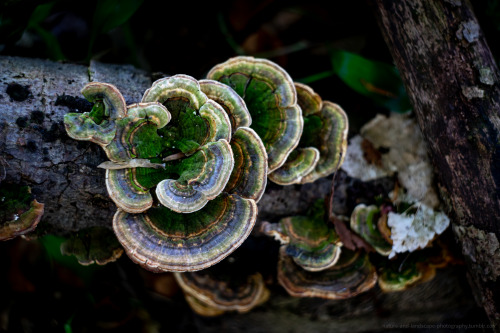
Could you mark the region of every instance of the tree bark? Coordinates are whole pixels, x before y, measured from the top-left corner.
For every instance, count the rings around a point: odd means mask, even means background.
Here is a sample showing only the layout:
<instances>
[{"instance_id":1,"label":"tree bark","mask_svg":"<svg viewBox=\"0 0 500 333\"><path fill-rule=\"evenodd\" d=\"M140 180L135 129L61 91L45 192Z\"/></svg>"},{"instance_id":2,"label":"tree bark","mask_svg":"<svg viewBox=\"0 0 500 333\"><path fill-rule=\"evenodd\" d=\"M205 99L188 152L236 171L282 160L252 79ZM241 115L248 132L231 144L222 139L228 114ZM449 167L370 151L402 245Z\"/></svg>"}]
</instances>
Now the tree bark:
<instances>
[{"instance_id":1,"label":"tree bark","mask_svg":"<svg viewBox=\"0 0 500 333\"><path fill-rule=\"evenodd\" d=\"M143 72L135 69L131 66L120 66L104 65L93 61L89 67L78 65L58 63L36 59L8 57L0 57L0 78L3 83L0 94L0 153L6 165L6 176L3 182L29 186L33 194L38 201L45 204L45 211L39 229L45 229L52 233L67 233L86 227L110 224L114 211L112 201L108 198L105 187L103 171L95 167L106 159L105 155L98 146L89 142L78 142L68 137L63 124L63 115L69 112L81 112L90 110L91 104L84 99L80 92L84 85L91 81L101 81L114 83L120 90L128 104L139 101L143 93L151 84L150 78Z\"/></svg>"},{"instance_id":2,"label":"tree bark","mask_svg":"<svg viewBox=\"0 0 500 333\"><path fill-rule=\"evenodd\" d=\"M452 215L454 233L466 259L475 290L492 323L500 327L500 200L499 192L500 184L500 104L499 71L468 0L447 0L443 1L411 0L394 1L384 0L374 0L379 24L406 87L421 129L427 141L431 157L438 175L440 191Z\"/></svg>"}]
</instances>

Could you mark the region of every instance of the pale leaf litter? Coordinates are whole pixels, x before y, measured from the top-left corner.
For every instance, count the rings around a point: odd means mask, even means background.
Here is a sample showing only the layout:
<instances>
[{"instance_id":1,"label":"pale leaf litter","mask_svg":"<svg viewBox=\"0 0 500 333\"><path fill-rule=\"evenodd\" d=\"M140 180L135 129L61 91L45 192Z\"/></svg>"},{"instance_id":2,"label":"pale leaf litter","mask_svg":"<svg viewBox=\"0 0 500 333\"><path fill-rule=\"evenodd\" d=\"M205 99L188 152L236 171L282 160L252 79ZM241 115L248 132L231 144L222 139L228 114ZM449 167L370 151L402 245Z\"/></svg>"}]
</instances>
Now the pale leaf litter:
<instances>
[{"instance_id":1,"label":"pale leaf litter","mask_svg":"<svg viewBox=\"0 0 500 333\"><path fill-rule=\"evenodd\" d=\"M389 117L378 115L364 126L360 131L361 135L357 135L350 140L345 159L341 168L350 176L365 181L393 175L397 171L398 181L406 190L405 201L413 203L416 208L416 214L399 214L391 212L388 217L388 225L391 229L391 238L393 242L393 248L389 258L398 253L424 248L435 236L442 233L449 226L449 219L444 213L435 211L439 206L439 199L432 185L433 181L433 171L427 153L426 146L417 123L409 114L400 114L392 113ZM376 149L383 148L380 163L376 164L370 163L364 158L364 152L361 145L364 139L370 141ZM398 193L398 198L402 201L401 193Z\"/></svg>"}]
</instances>

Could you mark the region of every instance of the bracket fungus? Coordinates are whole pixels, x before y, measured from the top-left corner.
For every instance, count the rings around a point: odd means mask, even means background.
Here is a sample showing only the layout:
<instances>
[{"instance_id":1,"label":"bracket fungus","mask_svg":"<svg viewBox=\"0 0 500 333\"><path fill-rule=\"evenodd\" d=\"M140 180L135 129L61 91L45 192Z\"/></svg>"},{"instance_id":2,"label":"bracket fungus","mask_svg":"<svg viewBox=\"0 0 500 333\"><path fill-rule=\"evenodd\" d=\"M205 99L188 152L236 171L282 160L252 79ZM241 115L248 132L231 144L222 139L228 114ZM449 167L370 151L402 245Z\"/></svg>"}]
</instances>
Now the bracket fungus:
<instances>
[{"instance_id":1,"label":"bracket fungus","mask_svg":"<svg viewBox=\"0 0 500 333\"><path fill-rule=\"evenodd\" d=\"M387 229L387 215L381 213L381 209L375 205L366 206L365 204L359 204L354 209L351 215L350 222L351 229L358 234L380 254L387 257L392 251L392 241L390 238L390 233Z\"/></svg>"},{"instance_id":2,"label":"bracket fungus","mask_svg":"<svg viewBox=\"0 0 500 333\"><path fill-rule=\"evenodd\" d=\"M92 227L80 231L70 236L66 241L61 244L60 250L63 255L74 255L81 265L88 265L93 264L104 265L110 262L114 262L123 255L123 250L113 232L107 228L103 227Z\"/></svg>"},{"instance_id":3,"label":"bracket fungus","mask_svg":"<svg viewBox=\"0 0 500 333\"><path fill-rule=\"evenodd\" d=\"M274 237L281 242L285 253L292 258L295 263L304 269L313 272L325 270L335 265L339 258L341 253L341 243L338 236L333 227L324 220L324 205L322 200L318 200L309 212L308 216L297 216L282 218L279 223L273 224L264 221L261 226L261 230L266 234Z\"/></svg>"},{"instance_id":4,"label":"bracket fungus","mask_svg":"<svg viewBox=\"0 0 500 333\"><path fill-rule=\"evenodd\" d=\"M374 287L377 282L377 275L375 267L370 262L368 256L365 252L359 251L343 250L339 260L335 265L325 270L318 272L312 272L301 269L286 253L284 248L281 248L278 266L278 281L286 290L291 295L295 297L316 297L328 299L344 299L353 297Z\"/></svg>"},{"instance_id":5,"label":"bracket fungus","mask_svg":"<svg viewBox=\"0 0 500 333\"><path fill-rule=\"evenodd\" d=\"M266 287L262 275L258 272L249 275L236 271L230 275L217 273L208 269L198 272L174 273L175 277L185 294L186 301L195 312L203 316L215 316L220 315L227 311L236 311L240 313L244 313L265 302L269 297L269 291Z\"/></svg>"},{"instance_id":6,"label":"bracket fungus","mask_svg":"<svg viewBox=\"0 0 500 333\"><path fill-rule=\"evenodd\" d=\"M251 127L262 139L268 155L269 173L273 172L283 164L290 153L298 144L303 128L303 120L301 110L297 103L297 94L292 80L286 71L275 63L265 59L259 59L251 57L239 56L230 59L212 68L207 75L207 79L218 81L232 88L245 102L252 119Z\"/></svg>"},{"instance_id":7,"label":"bracket fungus","mask_svg":"<svg viewBox=\"0 0 500 333\"><path fill-rule=\"evenodd\" d=\"M254 131L246 127L231 128L231 120L235 126L251 124L251 119L245 107L226 86L224 92L218 94L216 89L210 90L222 105L207 97L196 80L188 75L176 75L156 81L145 93L141 102L126 107L122 95L111 84L91 83L83 89L85 97L95 103L91 113L65 115L65 123L69 136L79 140L88 140L100 144L110 160L99 166L106 169L106 184L109 195L119 208L113 219L113 227L118 239L132 260L153 271L191 271L203 269L217 263L238 247L247 237L255 224L257 209L256 205L266 186L267 156L263 143Z\"/></svg>"},{"instance_id":8,"label":"bracket fungus","mask_svg":"<svg viewBox=\"0 0 500 333\"><path fill-rule=\"evenodd\" d=\"M426 258L422 258L421 256L410 255L401 260L386 260L379 268L379 278L378 283L382 291L389 292L402 291L421 283L429 281L434 278L436 271L436 267L426 262Z\"/></svg>"},{"instance_id":9,"label":"bracket fungus","mask_svg":"<svg viewBox=\"0 0 500 333\"><path fill-rule=\"evenodd\" d=\"M44 212L44 204L37 201L31 194L30 188L26 186L19 187L18 185L2 183L0 187L0 240L9 240L18 236L24 235L33 231L39 223Z\"/></svg>"},{"instance_id":10,"label":"bracket fungus","mask_svg":"<svg viewBox=\"0 0 500 333\"><path fill-rule=\"evenodd\" d=\"M304 122L304 129L297 148L291 152L284 165L269 175L270 180L281 185L313 182L318 179L329 175L336 171L343 162L347 147L348 121L347 116L340 106L329 101L325 101L307 85L295 83L298 100L298 104L302 110Z\"/></svg>"}]
</instances>

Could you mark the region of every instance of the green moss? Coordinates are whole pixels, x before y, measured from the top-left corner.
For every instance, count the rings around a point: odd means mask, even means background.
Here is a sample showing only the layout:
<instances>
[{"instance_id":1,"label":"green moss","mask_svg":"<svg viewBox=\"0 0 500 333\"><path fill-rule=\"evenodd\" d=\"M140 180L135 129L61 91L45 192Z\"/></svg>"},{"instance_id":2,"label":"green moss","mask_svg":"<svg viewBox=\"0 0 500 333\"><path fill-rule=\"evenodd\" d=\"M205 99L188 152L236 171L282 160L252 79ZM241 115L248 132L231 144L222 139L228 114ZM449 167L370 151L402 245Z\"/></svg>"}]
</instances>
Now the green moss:
<instances>
[{"instance_id":1,"label":"green moss","mask_svg":"<svg viewBox=\"0 0 500 333\"><path fill-rule=\"evenodd\" d=\"M90 118L98 125L99 125L104 121L105 117L110 115L106 115L105 104L101 101L96 101L93 106L91 111L90 112Z\"/></svg>"},{"instance_id":2,"label":"green moss","mask_svg":"<svg viewBox=\"0 0 500 333\"><path fill-rule=\"evenodd\" d=\"M0 183L0 214L1 222L6 222L14 220L18 217L23 213L30 209L30 204L33 199L28 186L19 186L18 184Z\"/></svg>"},{"instance_id":3,"label":"green moss","mask_svg":"<svg viewBox=\"0 0 500 333\"><path fill-rule=\"evenodd\" d=\"M315 115L311 115L304 118L304 125L303 132L301 138L299 142L299 148L311 147L315 147L317 148L321 146L320 138L318 133L320 133L323 126L323 120L319 116Z\"/></svg>"},{"instance_id":4,"label":"green moss","mask_svg":"<svg viewBox=\"0 0 500 333\"><path fill-rule=\"evenodd\" d=\"M248 82L249 82L250 78L248 75L243 74L239 73L235 73L228 76L224 76L219 79L219 81L231 87L237 94L243 98L245 98L245 94Z\"/></svg>"},{"instance_id":5,"label":"green moss","mask_svg":"<svg viewBox=\"0 0 500 333\"><path fill-rule=\"evenodd\" d=\"M167 156L180 150L182 152L186 154L192 154L204 141L208 133L207 123L200 117L197 111L191 107L189 101L179 98L174 99L170 99L163 103L171 113L172 118L169 124L158 131L159 134L165 142L165 146L171 148L164 151L162 155Z\"/></svg>"},{"instance_id":6,"label":"green moss","mask_svg":"<svg viewBox=\"0 0 500 333\"><path fill-rule=\"evenodd\" d=\"M255 79L250 81L245 92L244 99L247 105L249 111L252 117L252 127L261 138L265 142L273 137L277 133L277 129L281 127L281 122L283 118L281 115L282 110L279 109L277 103L274 90L270 85L262 81Z\"/></svg>"},{"instance_id":7,"label":"green moss","mask_svg":"<svg viewBox=\"0 0 500 333\"><path fill-rule=\"evenodd\" d=\"M163 232L162 233L170 235L187 236L199 233L201 231L207 229L209 225L213 223L215 217L220 215L221 207L224 207L223 198L218 197L213 200L209 201L203 209L189 214L177 213L163 206L149 209L147 213L153 225Z\"/></svg>"}]
</instances>

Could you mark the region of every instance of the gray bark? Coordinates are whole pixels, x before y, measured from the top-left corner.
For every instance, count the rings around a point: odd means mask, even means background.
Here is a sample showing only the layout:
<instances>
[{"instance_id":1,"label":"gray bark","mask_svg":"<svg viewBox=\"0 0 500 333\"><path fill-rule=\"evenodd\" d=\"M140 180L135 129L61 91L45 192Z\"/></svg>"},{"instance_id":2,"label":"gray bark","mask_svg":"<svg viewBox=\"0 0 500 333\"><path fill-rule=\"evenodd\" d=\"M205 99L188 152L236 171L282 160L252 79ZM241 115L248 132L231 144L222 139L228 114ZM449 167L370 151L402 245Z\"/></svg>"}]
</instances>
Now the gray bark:
<instances>
[{"instance_id":1,"label":"gray bark","mask_svg":"<svg viewBox=\"0 0 500 333\"><path fill-rule=\"evenodd\" d=\"M380 26L406 87L423 134L427 141L431 156L440 181L439 188L453 218L455 234L468 264L470 274L479 298L492 322L500 327L500 214L500 94L498 69L469 2L465 0L428 1L424 0L410 0L396 1L376 0L375 4Z\"/></svg>"},{"instance_id":2,"label":"gray bark","mask_svg":"<svg viewBox=\"0 0 500 333\"><path fill-rule=\"evenodd\" d=\"M80 65L64 64L35 59L0 57L1 98L0 113L0 153L6 163L6 177L4 181L22 185L28 185L37 200L45 205L45 212L39 227L53 233L65 233L96 225L109 225L114 212L113 205L106 192L104 182L104 171L95 167L105 160L105 156L98 146L89 142L78 142L68 137L63 124L63 117L65 113L89 111L90 105L79 92L87 82L94 81L112 82L121 90L127 103L139 101L143 93L151 84L149 77L143 72L135 69L131 66L111 66L93 62L88 68Z\"/></svg>"}]
</instances>

